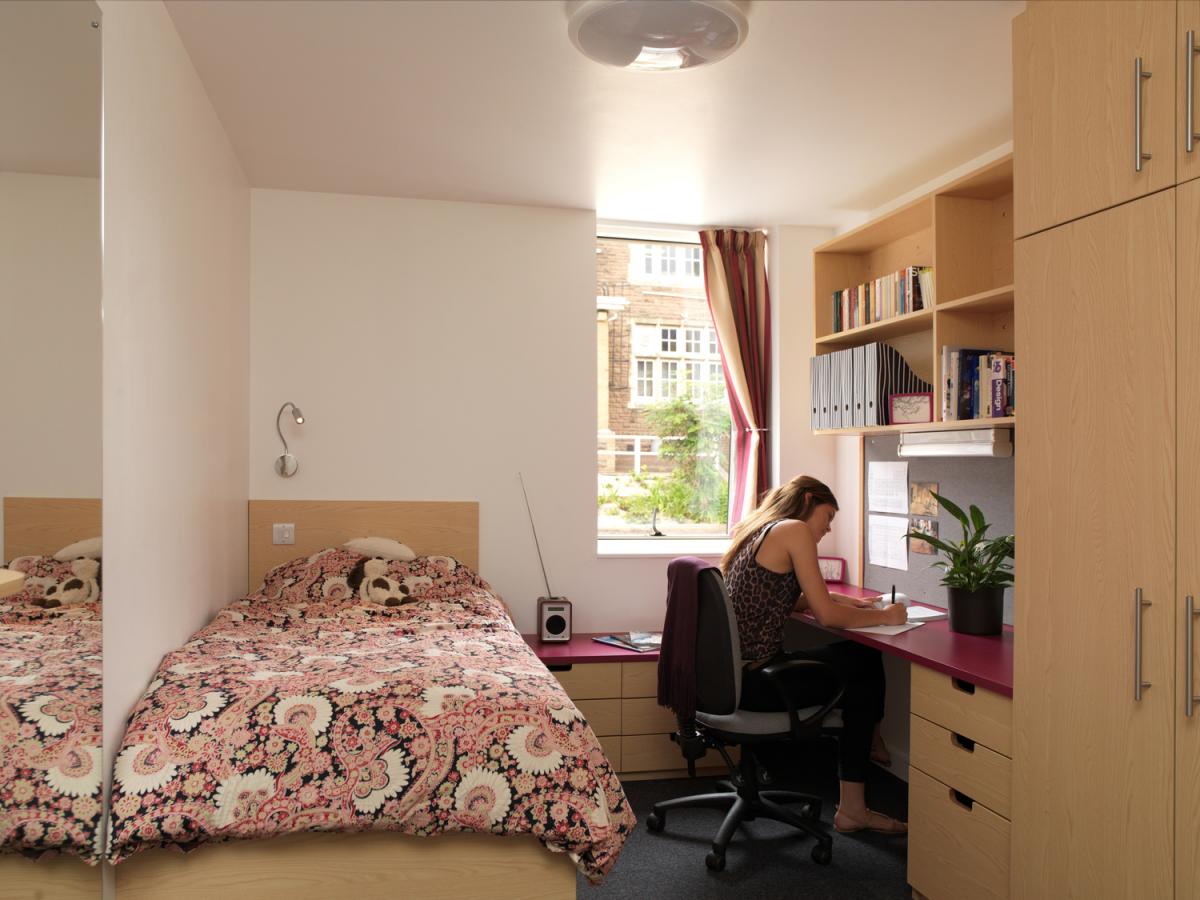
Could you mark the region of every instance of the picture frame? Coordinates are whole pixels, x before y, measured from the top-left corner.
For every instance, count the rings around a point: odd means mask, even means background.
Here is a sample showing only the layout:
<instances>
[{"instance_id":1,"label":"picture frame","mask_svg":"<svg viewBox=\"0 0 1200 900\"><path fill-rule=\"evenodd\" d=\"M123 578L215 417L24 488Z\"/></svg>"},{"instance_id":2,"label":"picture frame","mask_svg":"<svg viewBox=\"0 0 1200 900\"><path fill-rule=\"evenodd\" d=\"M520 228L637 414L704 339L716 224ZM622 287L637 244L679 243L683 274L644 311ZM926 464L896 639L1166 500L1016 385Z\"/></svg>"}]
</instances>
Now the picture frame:
<instances>
[{"instance_id":1,"label":"picture frame","mask_svg":"<svg viewBox=\"0 0 1200 900\"><path fill-rule=\"evenodd\" d=\"M847 563L844 558L832 557L818 557L819 566L822 576L827 583L840 583L845 581Z\"/></svg>"},{"instance_id":2,"label":"picture frame","mask_svg":"<svg viewBox=\"0 0 1200 900\"><path fill-rule=\"evenodd\" d=\"M890 424L929 423L933 421L933 392L928 392L889 394L888 398L889 420Z\"/></svg>"}]
</instances>

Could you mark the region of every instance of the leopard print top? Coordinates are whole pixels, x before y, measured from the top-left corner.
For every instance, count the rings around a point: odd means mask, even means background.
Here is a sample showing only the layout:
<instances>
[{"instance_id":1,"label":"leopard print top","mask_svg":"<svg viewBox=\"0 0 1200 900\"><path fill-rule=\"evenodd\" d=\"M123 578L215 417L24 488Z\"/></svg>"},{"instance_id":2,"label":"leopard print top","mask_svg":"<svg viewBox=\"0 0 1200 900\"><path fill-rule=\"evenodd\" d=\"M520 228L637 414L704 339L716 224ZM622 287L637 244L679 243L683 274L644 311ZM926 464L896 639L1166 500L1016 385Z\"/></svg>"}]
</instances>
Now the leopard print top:
<instances>
[{"instance_id":1,"label":"leopard print top","mask_svg":"<svg viewBox=\"0 0 1200 900\"><path fill-rule=\"evenodd\" d=\"M753 540L747 542L733 559L725 576L726 589L732 604L738 628L743 662L762 660L772 657L782 650L785 624L802 592L794 572L778 573L763 567L754 558L768 531L783 519L764 525Z\"/></svg>"}]
</instances>

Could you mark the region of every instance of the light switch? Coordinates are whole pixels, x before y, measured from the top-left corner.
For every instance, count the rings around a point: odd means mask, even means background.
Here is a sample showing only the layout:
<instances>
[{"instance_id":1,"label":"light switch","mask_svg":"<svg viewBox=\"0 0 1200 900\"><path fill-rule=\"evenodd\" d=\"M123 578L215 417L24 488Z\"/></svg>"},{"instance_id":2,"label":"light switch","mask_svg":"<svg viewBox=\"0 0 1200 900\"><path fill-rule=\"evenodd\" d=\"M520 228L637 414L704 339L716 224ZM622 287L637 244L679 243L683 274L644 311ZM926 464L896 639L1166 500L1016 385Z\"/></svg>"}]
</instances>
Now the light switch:
<instances>
[{"instance_id":1,"label":"light switch","mask_svg":"<svg viewBox=\"0 0 1200 900\"><path fill-rule=\"evenodd\" d=\"M295 543L295 527L294 523L273 523L272 529L273 537L273 544L278 545L290 545Z\"/></svg>"}]
</instances>

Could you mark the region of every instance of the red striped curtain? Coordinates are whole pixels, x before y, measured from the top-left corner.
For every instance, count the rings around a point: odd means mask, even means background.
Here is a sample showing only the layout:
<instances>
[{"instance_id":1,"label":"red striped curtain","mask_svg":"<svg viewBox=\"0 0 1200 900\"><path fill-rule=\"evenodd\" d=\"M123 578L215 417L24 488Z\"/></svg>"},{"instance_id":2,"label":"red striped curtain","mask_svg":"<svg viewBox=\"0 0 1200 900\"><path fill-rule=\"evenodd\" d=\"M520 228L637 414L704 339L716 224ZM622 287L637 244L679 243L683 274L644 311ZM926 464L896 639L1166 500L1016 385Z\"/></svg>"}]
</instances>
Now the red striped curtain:
<instances>
[{"instance_id":1,"label":"red striped curtain","mask_svg":"<svg viewBox=\"0 0 1200 900\"><path fill-rule=\"evenodd\" d=\"M706 293L718 337L734 426L729 515L730 528L755 507L770 485L770 443L767 439L767 425L770 408L771 357L770 302L766 271L766 236L762 231L701 230Z\"/></svg>"}]
</instances>

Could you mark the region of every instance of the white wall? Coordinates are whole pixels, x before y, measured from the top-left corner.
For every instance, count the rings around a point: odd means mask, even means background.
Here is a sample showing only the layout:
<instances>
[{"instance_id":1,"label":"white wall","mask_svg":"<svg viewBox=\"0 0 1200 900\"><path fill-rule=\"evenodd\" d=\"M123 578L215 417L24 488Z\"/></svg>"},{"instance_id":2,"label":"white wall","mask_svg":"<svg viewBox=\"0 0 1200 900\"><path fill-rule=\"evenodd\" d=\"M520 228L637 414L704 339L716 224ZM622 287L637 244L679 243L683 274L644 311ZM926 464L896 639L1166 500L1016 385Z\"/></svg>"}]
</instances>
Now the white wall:
<instances>
[{"instance_id":1,"label":"white wall","mask_svg":"<svg viewBox=\"0 0 1200 900\"><path fill-rule=\"evenodd\" d=\"M97 178L55 176L0 172L0 322L4 335L0 364L0 406L6 421L0 445L0 496L100 497L101 449L100 184ZM8 559L0 538L0 561ZM3 532L3 511L0 505L0 536Z\"/></svg>"},{"instance_id":2,"label":"white wall","mask_svg":"<svg viewBox=\"0 0 1200 900\"><path fill-rule=\"evenodd\" d=\"M830 227L782 226L769 230L769 258L776 343L774 403L776 427L774 453L775 485L804 473L825 481L839 500L839 511L832 530L819 547L823 555L844 557L855 567L859 534L857 440L813 435L810 422L810 366L814 336L813 286L813 248L834 236Z\"/></svg>"},{"instance_id":3,"label":"white wall","mask_svg":"<svg viewBox=\"0 0 1200 900\"><path fill-rule=\"evenodd\" d=\"M253 192L250 492L254 498L468 499L480 501L482 573L511 604L523 630L533 630L537 597L545 593L516 474L523 470L552 587L575 602L576 630L651 627L661 623L665 562L595 559L595 434L594 215L583 211L257 190ZM281 448L274 428L277 409L287 399L299 404L307 417L304 426L286 425L288 439L301 464L297 476L284 481L271 468Z\"/></svg>"},{"instance_id":4,"label":"white wall","mask_svg":"<svg viewBox=\"0 0 1200 900\"><path fill-rule=\"evenodd\" d=\"M161 2L104 1L103 8L104 175L103 333L105 606L104 708L106 755L109 762L130 710L166 651L177 646L244 586L246 561L249 193L246 180L219 121Z\"/></svg>"}]
</instances>

